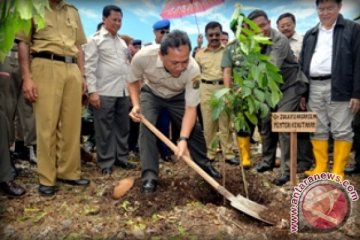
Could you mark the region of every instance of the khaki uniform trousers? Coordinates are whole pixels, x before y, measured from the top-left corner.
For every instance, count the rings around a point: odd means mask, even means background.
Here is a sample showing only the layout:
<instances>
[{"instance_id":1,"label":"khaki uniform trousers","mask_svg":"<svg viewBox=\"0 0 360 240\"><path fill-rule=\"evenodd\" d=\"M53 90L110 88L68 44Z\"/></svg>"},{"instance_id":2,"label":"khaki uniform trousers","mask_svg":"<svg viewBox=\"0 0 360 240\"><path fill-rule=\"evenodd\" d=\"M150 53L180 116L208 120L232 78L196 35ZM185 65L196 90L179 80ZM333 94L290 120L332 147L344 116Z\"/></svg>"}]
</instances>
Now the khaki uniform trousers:
<instances>
[{"instance_id":1,"label":"khaki uniform trousers","mask_svg":"<svg viewBox=\"0 0 360 240\"><path fill-rule=\"evenodd\" d=\"M230 125L230 119L225 112L221 114L218 120L213 120L212 116L211 101L211 96L218 90L223 88L225 86L217 84L200 83L200 94L201 110L203 121L204 135L207 147L207 157L212 160L215 159L217 146L213 146L213 140L219 130L219 138L220 144L223 154L226 159L231 159L235 157L232 148L233 144L233 140Z\"/></svg>"},{"instance_id":2,"label":"khaki uniform trousers","mask_svg":"<svg viewBox=\"0 0 360 240\"><path fill-rule=\"evenodd\" d=\"M38 89L38 100L33 104L36 122L38 170L40 184L47 186L54 186L56 183L56 178L75 180L80 178L80 138L81 116L82 78L78 65L74 64L40 58L34 58L31 65L32 77Z\"/></svg>"}]
</instances>

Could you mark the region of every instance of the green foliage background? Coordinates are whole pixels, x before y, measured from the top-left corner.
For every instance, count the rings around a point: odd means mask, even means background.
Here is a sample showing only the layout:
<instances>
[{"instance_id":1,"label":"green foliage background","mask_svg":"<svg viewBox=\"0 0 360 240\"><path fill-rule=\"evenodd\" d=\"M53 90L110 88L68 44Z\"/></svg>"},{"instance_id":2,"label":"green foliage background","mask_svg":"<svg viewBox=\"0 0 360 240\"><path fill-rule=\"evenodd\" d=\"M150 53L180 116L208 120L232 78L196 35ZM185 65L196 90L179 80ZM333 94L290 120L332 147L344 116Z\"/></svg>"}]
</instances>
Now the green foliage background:
<instances>
[{"instance_id":1,"label":"green foliage background","mask_svg":"<svg viewBox=\"0 0 360 240\"><path fill-rule=\"evenodd\" d=\"M45 24L44 17L45 13L45 9L49 7L48 0L1 0L0 3L0 60L1 63L11 49L13 45L15 37L18 32L22 32L28 34L31 28L32 20L33 19L35 27L38 29L44 28Z\"/></svg>"}]
</instances>

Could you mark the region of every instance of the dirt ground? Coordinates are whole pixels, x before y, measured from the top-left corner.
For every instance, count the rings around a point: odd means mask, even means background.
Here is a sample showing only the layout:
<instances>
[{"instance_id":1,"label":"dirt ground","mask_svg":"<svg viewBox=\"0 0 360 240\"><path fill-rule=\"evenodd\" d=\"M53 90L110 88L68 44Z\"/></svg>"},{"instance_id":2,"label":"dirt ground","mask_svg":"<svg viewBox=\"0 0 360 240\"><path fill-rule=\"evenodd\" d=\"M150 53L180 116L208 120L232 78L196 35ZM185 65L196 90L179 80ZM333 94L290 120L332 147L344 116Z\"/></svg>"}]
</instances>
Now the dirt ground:
<instances>
[{"instance_id":1,"label":"dirt ground","mask_svg":"<svg viewBox=\"0 0 360 240\"><path fill-rule=\"evenodd\" d=\"M102 176L94 162L87 162L82 165L83 176L91 180L91 185L86 188L70 186L58 183L60 191L53 197L43 197L38 195L37 186L36 168L25 161L19 161L16 166L21 169L17 181L27 188L27 194L20 198L12 198L0 193L0 239L149 239L153 240L164 239L295 239L360 239L360 212L359 201L353 203L352 212L346 223L339 229L330 233L301 233L291 234L289 230L289 216L292 188L289 183L281 187L273 186L272 181L279 172L279 168L271 172L259 174L254 170L246 170L245 174L249 185L249 199L268 207L266 214L276 225L270 226L244 214L233 207L207 183L181 160L170 163L160 162L160 181L156 193L146 194L141 193L140 164L135 156L130 160L138 165L135 170L124 170L120 168L115 168L112 176ZM219 182L234 194L245 195L240 166L231 166L220 161L213 164L225 174L225 178ZM136 177L134 186L125 196L118 200L113 200L111 196L113 188L119 180L128 177ZM360 188L360 175L356 175L346 178L359 190ZM254 164L260 159L259 155L253 154ZM298 174L300 180L304 177Z\"/></svg>"}]
</instances>

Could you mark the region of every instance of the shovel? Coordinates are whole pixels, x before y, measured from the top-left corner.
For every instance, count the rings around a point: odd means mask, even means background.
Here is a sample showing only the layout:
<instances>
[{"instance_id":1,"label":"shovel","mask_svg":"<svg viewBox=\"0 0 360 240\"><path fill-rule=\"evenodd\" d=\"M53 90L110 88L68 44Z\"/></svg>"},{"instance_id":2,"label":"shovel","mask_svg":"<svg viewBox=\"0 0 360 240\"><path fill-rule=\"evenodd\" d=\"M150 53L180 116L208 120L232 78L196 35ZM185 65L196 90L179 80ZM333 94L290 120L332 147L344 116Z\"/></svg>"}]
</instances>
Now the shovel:
<instances>
[{"instance_id":1,"label":"shovel","mask_svg":"<svg viewBox=\"0 0 360 240\"><path fill-rule=\"evenodd\" d=\"M252 217L268 224L273 225L274 223L265 219L260 216L260 213L268 209L267 207L250 200L240 195L235 196L225 188L221 185L209 175L193 161L191 159L189 156L182 156L182 159L194 170L212 186L217 191L228 200L230 201L231 206ZM143 116L141 118L142 123L156 136L161 140L170 148L175 152L177 151L177 146L166 137Z\"/></svg>"}]
</instances>

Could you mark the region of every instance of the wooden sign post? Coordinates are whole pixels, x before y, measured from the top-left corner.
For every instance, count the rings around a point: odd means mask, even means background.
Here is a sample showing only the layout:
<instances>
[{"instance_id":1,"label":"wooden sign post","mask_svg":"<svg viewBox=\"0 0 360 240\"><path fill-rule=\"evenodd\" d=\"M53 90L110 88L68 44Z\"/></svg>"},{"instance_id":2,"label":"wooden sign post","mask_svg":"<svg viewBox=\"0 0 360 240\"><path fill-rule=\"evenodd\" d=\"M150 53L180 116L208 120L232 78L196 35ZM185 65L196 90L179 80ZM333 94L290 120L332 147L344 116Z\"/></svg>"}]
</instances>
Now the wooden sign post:
<instances>
[{"instance_id":1,"label":"wooden sign post","mask_svg":"<svg viewBox=\"0 0 360 240\"><path fill-rule=\"evenodd\" d=\"M290 179L293 186L297 185L296 173L297 169L297 132L315 132L316 128L316 113L312 112L276 112L272 114L272 132L290 132Z\"/></svg>"}]
</instances>

